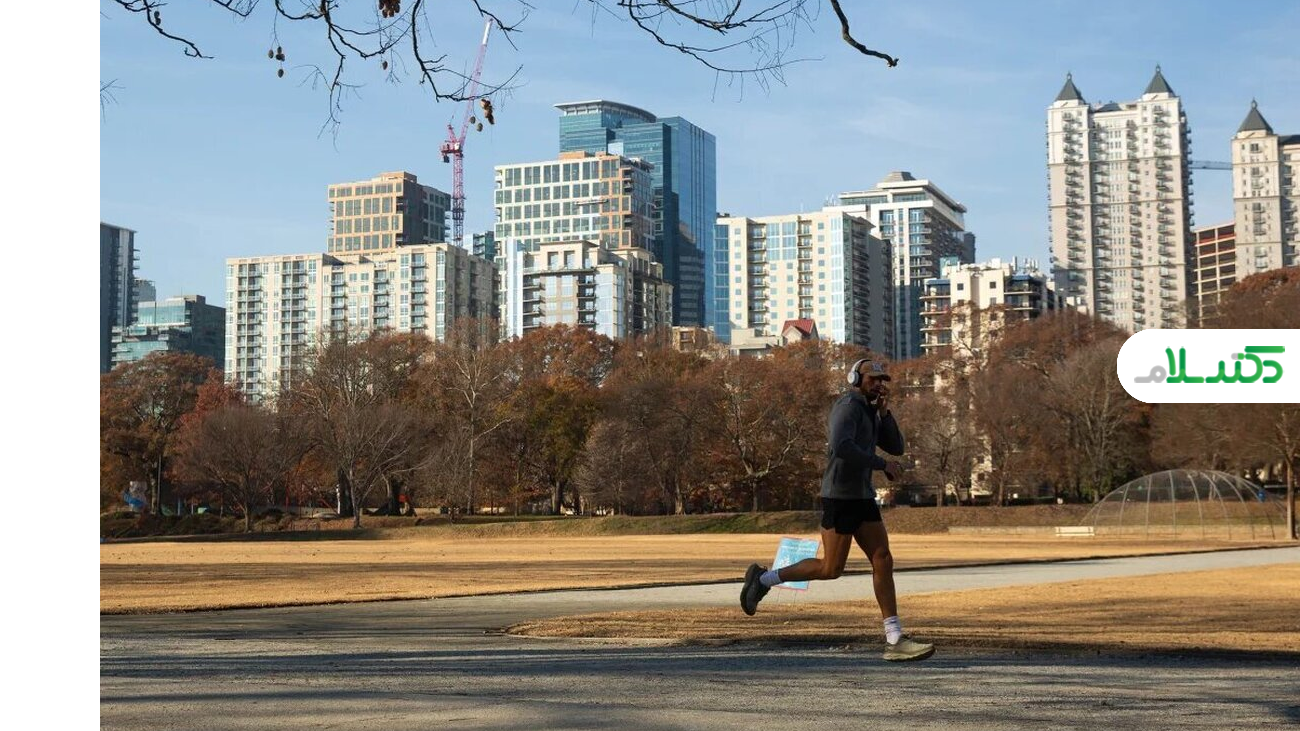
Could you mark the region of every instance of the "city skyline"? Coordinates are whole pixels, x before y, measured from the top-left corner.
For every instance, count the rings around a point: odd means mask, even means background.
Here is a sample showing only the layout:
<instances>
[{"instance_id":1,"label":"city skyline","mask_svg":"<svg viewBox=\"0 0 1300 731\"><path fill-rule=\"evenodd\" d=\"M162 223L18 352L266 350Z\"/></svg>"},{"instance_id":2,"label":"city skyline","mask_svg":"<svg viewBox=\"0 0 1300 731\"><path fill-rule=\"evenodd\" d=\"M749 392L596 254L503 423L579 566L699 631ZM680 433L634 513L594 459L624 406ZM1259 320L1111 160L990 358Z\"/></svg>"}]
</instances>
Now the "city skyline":
<instances>
[{"instance_id":1,"label":"city skyline","mask_svg":"<svg viewBox=\"0 0 1300 731\"><path fill-rule=\"evenodd\" d=\"M1300 10L1275 5L1267 29L1246 18L1216 14L1211 3L1180 7L1177 15L1110 2L1062 25L1062 3L976 9L941 2L928 10L884 7L873 13L873 25L907 31L878 37L877 44L904 59L896 69L879 69L847 49L821 25L801 42L800 55L823 59L793 66L766 94L750 82L742 95L722 82L715 94L712 73L649 42L617 23L548 9L531 15L517 51L500 42L490 49L484 78L501 78L522 63L527 84L497 102L497 124L467 141L467 231L492 226L491 180L493 165L552 156L557 103L577 98L609 98L682 116L715 133L718 152L718 208L736 215L761 216L796 210L813 211L842 190L865 189L896 168L942 182L946 191L968 208L967 228L980 234L978 258L1048 257L1048 222L1042 112L1068 71L1087 93L1135 97L1158 62L1185 102L1197 159L1228 161L1231 140L1252 97L1279 131L1300 127L1300 93L1286 71L1298 61L1283 31ZM225 258L318 250L330 218L323 194L330 182L366 179L381 170L410 170L435 189L450 190L451 169L436 154L441 128L463 108L455 104L430 105L413 82L393 87L374 80L346 107L338 139L316 136L324 114L324 95L275 76L253 53L264 38L254 23L233 27L213 50L216 61L188 60L163 39L111 13L101 20L102 76L120 85L101 125L101 218L137 230L141 275L156 281L160 295L194 292L219 300ZM1222 171L1197 171L1197 226L1232 220L1231 177ZM472 15L449 17L444 49L454 58L468 57L478 33L456 33L479 23ZM1212 53L1194 40L1212 31L1233 52ZM180 22L207 17L177 6L171 13ZM1021 33L1009 42L1002 30L1013 17ZM568 45L581 39L583 54L573 54Z\"/></svg>"}]
</instances>

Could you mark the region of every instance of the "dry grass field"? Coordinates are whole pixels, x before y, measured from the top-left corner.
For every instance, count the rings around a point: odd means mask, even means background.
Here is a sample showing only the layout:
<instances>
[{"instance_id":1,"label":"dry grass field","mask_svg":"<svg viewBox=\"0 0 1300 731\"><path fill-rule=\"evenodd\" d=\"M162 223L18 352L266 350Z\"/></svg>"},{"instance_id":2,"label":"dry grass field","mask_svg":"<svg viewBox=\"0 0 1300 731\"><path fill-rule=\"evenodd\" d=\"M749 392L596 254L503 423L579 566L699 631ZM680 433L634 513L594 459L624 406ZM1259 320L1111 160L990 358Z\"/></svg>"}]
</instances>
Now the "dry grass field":
<instances>
[{"instance_id":1,"label":"dry grass field","mask_svg":"<svg viewBox=\"0 0 1300 731\"><path fill-rule=\"evenodd\" d=\"M1105 653L1129 651L1201 651L1300 655L1300 563L1274 566L1107 579L905 596L900 603L906 631L943 648L1021 648L1089 650ZM560 618L510 628L513 633L538 636L672 638L688 642L754 640L876 645L882 644L879 614L873 602L800 603L768 597L755 617L747 617L736 608L644 612Z\"/></svg>"},{"instance_id":2,"label":"dry grass field","mask_svg":"<svg viewBox=\"0 0 1300 731\"><path fill-rule=\"evenodd\" d=\"M214 540L157 541L101 544L101 611L105 613L138 613L245 607L258 607L499 593L562 588L607 587L739 579L750 561L770 562L781 534L721 534L569 536L469 535L417 530L374 539ZM924 534L892 537L896 566L900 569L980 563L1150 554L1247 546L1243 542L1158 540L1037 536ZM865 571L870 566L860 552L849 559L848 571Z\"/></svg>"}]
</instances>

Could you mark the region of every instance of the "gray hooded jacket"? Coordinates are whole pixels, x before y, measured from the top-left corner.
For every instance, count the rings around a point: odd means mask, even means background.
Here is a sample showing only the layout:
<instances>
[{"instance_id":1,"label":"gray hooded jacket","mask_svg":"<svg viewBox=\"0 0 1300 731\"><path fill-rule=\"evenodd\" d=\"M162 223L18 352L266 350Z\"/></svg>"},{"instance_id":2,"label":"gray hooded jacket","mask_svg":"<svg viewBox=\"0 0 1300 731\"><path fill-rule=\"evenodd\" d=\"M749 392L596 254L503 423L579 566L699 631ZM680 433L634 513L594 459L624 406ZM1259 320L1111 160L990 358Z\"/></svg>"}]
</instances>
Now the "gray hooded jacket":
<instances>
[{"instance_id":1,"label":"gray hooded jacket","mask_svg":"<svg viewBox=\"0 0 1300 731\"><path fill-rule=\"evenodd\" d=\"M822 480L820 495L825 498L844 499L875 499L875 492L872 486L872 471L885 469L886 461L875 453L877 445L886 452L896 456L903 454L905 448L902 434L892 414L888 412L881 416L858 390L849 390L833 404L828 421L828 461Z\"/></svg>"}]
</instances>

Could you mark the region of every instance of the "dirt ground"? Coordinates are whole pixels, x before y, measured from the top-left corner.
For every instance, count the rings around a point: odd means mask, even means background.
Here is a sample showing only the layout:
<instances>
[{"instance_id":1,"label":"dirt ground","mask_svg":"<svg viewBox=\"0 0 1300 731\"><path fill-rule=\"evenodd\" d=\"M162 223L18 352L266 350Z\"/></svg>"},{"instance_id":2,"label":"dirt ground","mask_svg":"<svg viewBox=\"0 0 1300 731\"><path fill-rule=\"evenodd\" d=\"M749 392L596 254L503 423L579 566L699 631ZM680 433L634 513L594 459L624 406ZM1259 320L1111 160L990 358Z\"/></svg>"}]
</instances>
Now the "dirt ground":
<instances>
[{"instance_id":1,"label":"dirt ground","mask_svg":"<svg viewBox=\"0 0 1300 731\"><path fill-rule=\"evenodd\" d=\"M422 598L563 588L588 588L740 579L750 561L770 562L781 536L754 534L715 535L455 538L432 536L370 540L204 540L101 544L101 613L134 613ZM1057 538L1053 536L896 535L891 538L898 569L980 563L1167 553L1253 545L1226 541L1169 541L1105 538ZM866 571L870 565L859 552L848 562L847 571Z\"/></svg>"},{"instance_id":2,"label":"dirt ground","mask_svg":"<svg viewBox=\"0 0 1300 731\"><path fill-rule=\"evenodd\" d=\"M1300 614L1296 608L1300 590L1300 563L1274 566L1057 583L1044 585L909 595L899 604L906 631L939 647L1085 649L1099 651L1214 651L1300 654ZM536 636L635 637L677 638L686 641L725 641L746 640L881 644L882 631L875 603L845 602L815 604L771 601L771 594L755 617L747 617L736 608L630 613L563 618L512 627L511 632Z\"/></svg>"}]
</instances>

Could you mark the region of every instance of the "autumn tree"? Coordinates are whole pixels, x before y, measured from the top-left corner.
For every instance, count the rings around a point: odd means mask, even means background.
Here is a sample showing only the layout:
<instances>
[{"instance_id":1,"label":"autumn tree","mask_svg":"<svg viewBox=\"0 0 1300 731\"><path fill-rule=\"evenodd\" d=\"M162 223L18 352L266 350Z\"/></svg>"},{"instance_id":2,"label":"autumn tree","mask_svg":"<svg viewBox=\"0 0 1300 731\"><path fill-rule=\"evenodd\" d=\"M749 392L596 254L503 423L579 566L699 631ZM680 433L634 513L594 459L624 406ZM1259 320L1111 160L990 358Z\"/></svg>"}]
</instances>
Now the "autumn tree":
<instances>
[{"instance_id":1,"label":"autumn tree","mask_svg":"<svg viewBox=\"0 0 1300 731\"><path fill-rule=\"evenodd\" d=\"M138 361L121 365L101 377L101 456L114 461L122 474L147 480L150 486L151 508L155 515L161 514L166 460L173 455L173 439L180 427L182 418L193 409L197 401L200 387L205 382L212 367L211 360L190 353L155 352Z\"/></svg>"},{"instance_id":2,"label":"autumn tree","mask_svg":"<svg viewBox=\"0 0 1300 731\"><path fill-rule=\"evenodd\" d=\"M205 414L191 426L190 446L180 457L181 472L203 483L216 485L220 489L224 504L231 504L244 516L244 531L251 531L253 514L258 505L270 502L272 485L284 480L301 454L281 430L285 423L266 407L235 402L221 406Z\"/></svg>"},{"instance_id":3,"label":"autumn tree","mask_svg":"<svg viewBox=\"0 0 1300 731\"><path fill-rule=\"evenodd\" d=\"M1300 405L1292 403L1230 405L1227 411L1229 422L1238 438L1234 445L1243 448L1246 460L1256 466L1277 465L1285 476L1288 531L1292 539L1297 537L1296 512L1296 473L1300 468ZM1217 314L1208 325L1214 328L1259 329L1300 329L1300 267L1287 267L1252 275L1235 284L1222 297L1218 305Z\"/></svg>"},{"instance_id":4,"label":"autumn tree","mask_svg":"<svg viewBox=\"0 0 1300 731\"><path fill-rule=\"evenodd\" d=\"M972 376L972 393L980 403L977 414L982 426L996 428L995 419L1010 419L1002 434L1000 458L1009 465L1013 457L1021 477L1044 478L1057 489L1064 487L1077 497L1094 497L1144 465L1148 449L1148 410L1124 392L1115 371L1115 356L1124 336L1114 326L1070 309L1007 326L989 349L987 365ZM1004 487L1013 475L995 468L994 483ZM1024 439L1014 446L1011 439Z\"/></svg>"},{"instance_id":5,"label":"autumn tree","mask_svg":"<svg viewBox=\"0 0 1300 731\"><path fill-rule=\"evenodd\" d=\"M413 406L397 397L405 387L397 376L409 368L409 350L395 345L387 334L376 334L360 342L343 337L327 338L312 357L306 375L299 386L279 397L279 407L307 425L308 440L317 454L331 463L337 476L339 508L354 517L354 527L360 528L362 509L371 491L398 467L408 468L425 446L420 440L420 418Z\"/></svg>"},{"instance_id":6,"label":"autumn tree","mask_svg":"<svg viewBox=\"0 0 1300 731\"><path fill-rule=\"evenodd\" d=\"M712 385L704 374L705 361L697 355L675 351L662 336L641 337L621 347L616 355L614 371L606 382L605 417L624 421L629 436L645 454L649 475L657 487L664 512L683 515L687 510L687 498L693 484L700 479L705 440L715 426L711 420Z\"/></svg>"},{"instance_id":7,"label":"autumn tree","mask_svg":"<svg viewBox=\"0 0 1300 731\"><path fill-rule=\"evenodd\" d=\"M936 505L943 506L947 490L951 488L960 502L963 489L969 498L972 468L980 450L966 401L957 400L963 396L955 396L950 388L939 391L918 391L908 394L896 407L900 421L911 426L905 433L906 454L916 463L907 476L926 484L936 485Z\"/></svg>"},{"instance_id":8,"label":"autumn tree","mask_svg":"<svg viewBox=\"0 0 1300 731\"><path fill-rule=\"evenodd\" d=\"M818 416L826 408L824 364L815 360L801 362L799 358L787 356L778 359L720 358L709 364L704 376L712 382L714 413L710 420L719 426L711 441L716 455L715 468L737 497L747 497L751 512L759 512L762 490L768 482L812 452L820 451L824 438L824 426Z\"/></svg>"},{"instance_id":9,"label":"autumn tree","mask_svg":"<svg viewBox=\"0 0 1300 731\"><path fill-rule=\"evenodd\" d=\"M1145 428L1149 407L1133 399L1119 383L1115 365L1123 337L1111 337L1083 347L1054 364L1047 380L1042 403L1054 419L1046 433L1048 444L1060 444L1057 461L1061 454L1070 455L1063 471L1080 496L1087 494L1095 500L1143 469L1148 449Z\"/></svg>"},{"instance_id":10,"label":"autumn tree","mask_svg":"<svg viewBox=\"0 0 1300 731\"><path fill-rule=\"evenodd\" d=\"M611 510L616 514L644 514L650 512L661 503L658 484L651 474L652 464L641 444L642 440L629 422L611 416L597 421L591 429L574 474L574 483L592 504Z\"/></svg>"},{"instance_id":11,"label":"autumn tree","mask_svg":"<svg viewBox=\"0 0 1300 731\"><path fill-rule=\"evenodd\" d=\"M455 487L458 500L470 513L476 509L480 499L477 482L481 447L489 443L494 434L510 422L507 400L511 390L507 353L497 341L495 322L461 317L451 325L444 340L433 344L429 366L423 370L419 379L417 403L429 413L436 414L441 423L437 466L444 482Z\"/></svg>"},{"instance_id":12,"label":"autumn tree","mask_svg":"<svg viewBox=\"0 0 1300 731\"><path fill-rule=\"evenodd\" d=\"M173 438L173 450L177 458L171 462L165 476L175 494L187 500L217 502L221 499L221 486L209 482L186 466L186 455L196 448L200 425L206 416L222 408L247 403L243 393L225 381L223 371L212 367L203 383L199 386L193 408L179 418L177 431Z\"/></svg>"},{"instance_id":13,"label":"autumn tree","mask_svg":"<svg viewBox=\"0 0 1300 731\"><path fill-rule=\"evenodd\" d=\"M1031 472L1032 448L1038 430L1046 427L1044 423L1045 415L1033 406L1040 393L1032 380L1026 379L1016 366L1007 362L985 367L973 377L971 383L971 416L989 466L988 487L996 505L1006 505L1009 486L1036 482L1036 476Z\"/></svg>"},{"instance_id":14,"label":"autumn tree","mask_svg":"<svg viewBox=\"0 0 1300 731\"><path fill-rule=\"evenodd\" d=\"M524 470L550 493L551 512L558 515L567 499L579 511L582 506L580 496L572 493L575 489L574 478L590 431L600 413L599 388L613 368L614 341L588 328L559 325L534 329L504 347L509 365L507 378L511 386L506 402L511 423L498 432L500 445L514 460L518 473L512 479L516 491L521 490Z\"/></svg>"},{"instance_id":15,"label":"autumn tree","mask_svg":"<svg viewBox=\"0 0 1300 731\"><path fill-rule=\"evenodd\" d=\"M1250 462L1233 437L1241 420L1235 405L1218 404L1167 403L1157 405L1152 416L1152 458L1156 465L1168 468L1184 468L1218 470L1246 468Z\"/></svg>"}]
</instances>

